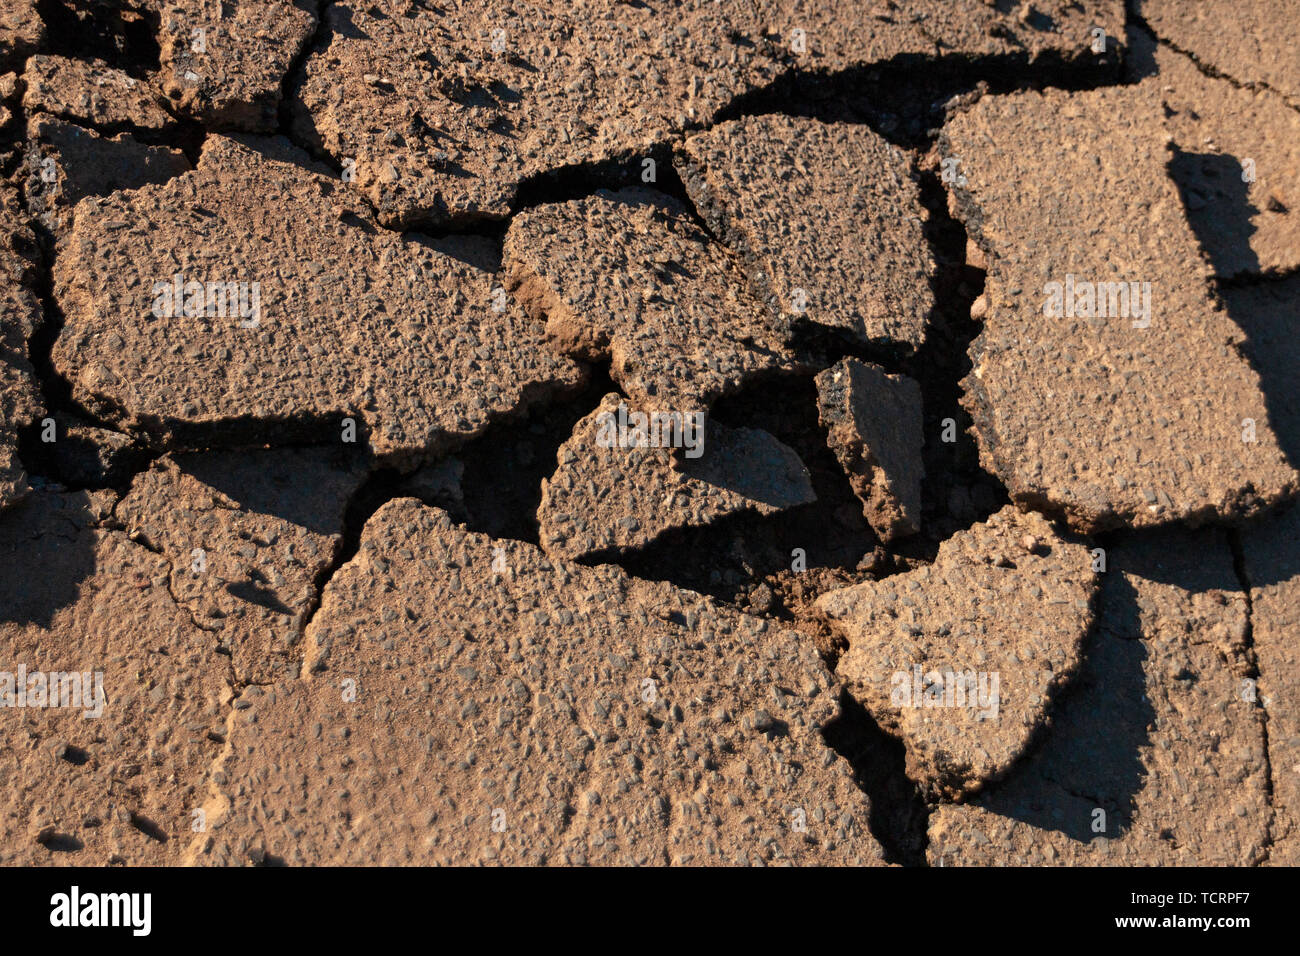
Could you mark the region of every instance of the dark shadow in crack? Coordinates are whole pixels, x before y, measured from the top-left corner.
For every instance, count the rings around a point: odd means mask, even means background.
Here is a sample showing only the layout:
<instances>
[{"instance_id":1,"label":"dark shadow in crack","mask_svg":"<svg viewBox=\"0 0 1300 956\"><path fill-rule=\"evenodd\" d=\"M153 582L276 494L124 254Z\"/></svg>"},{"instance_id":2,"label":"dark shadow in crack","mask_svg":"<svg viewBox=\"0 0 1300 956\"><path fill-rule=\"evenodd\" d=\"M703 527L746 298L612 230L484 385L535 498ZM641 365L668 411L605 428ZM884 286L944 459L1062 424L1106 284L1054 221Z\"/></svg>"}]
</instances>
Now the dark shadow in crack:
<instances>
[{"instance_id":1,"label":"dark shadow in crack","mask_svg":"<svg viewBox=\"0 0 1300 956\"><path fill-rule=\"evenodd\" d=\"M905 758L902 743L883 732L866 710L844 690L840 697L841 715L823 728L825 742L852 765L857 785L867 793L871 808L868 824L872 833L883 846L888 862L912 866L926 866L928 811L919 789L905 774Z\"/></svg>"},{"instance_id":2,"label":"dark shadow in crack","mask_svg":"<svg viewBox=\"0 0 1300 956\"><path fill-rule=\"evenodd\" d=\"M1283 451L1293 467L1300 467L1300 325L1300 272L1285 278L1224 287L1219 290L1229 315L1247 336L1242 349L1259 375L1266 402L1270 423Z\"/></svg>"},{"instance_id":3,"label":"dark shadow in crack","mask_svg":"<svg viewBox=\"0 0 1300 956\"><path fill-rule=\"evenodd\" d=\"M1056 704L1054 724L1036 752L975 802L987 810L1045 830L1053 830L1081 843L1124 836L1131 825L1146 773L1140 750L1150 745L1148 728L1156 716L1145 695L1147 648L1138 638L1140 623L1136 589L1120 572L1108 574L1101 602L1102 619L1090 637L1090 653L1080 672Z\"/></svg>"},{"instance_id":4,"label":"dark shadow in crack","mask_svg":"<svg viewBox=\"0 0 1300 956\"><path fill-rule=\"evenodd\" d=\"M48 628L57 612L75 603L80 593L82 582L96 570L95 533L91 527L92 518L84 504L86 497L83 493L59 494L34 490L23 499L0 512L0 597L0 622Z\"/></svg>"},{"instance_id":5,"label":"dark shadow in crack","mask_svg":"<svg viewBox=\"0 0 1300 956\"><path fill-rule=\"evenodd\" d=\"M1257 274L1262 266L1249 243L1256 229L1251 219L1261 211L1250 202L1250 185L1242 178L1247 172L1238 158L1221 153L1189 153L1175 147L1169 167L1170 176L1178 186L1189 222L1218 277L1229 279L1242 274Z\"/></svg>"},{"instance_id":6,"label":"dark shadow in crack","mask_svg":"<svg viewBox=\"0 0 1300 956\"><path fill-rule=\"evenodd\" d=\"M147 5L132 5L129 10L123 4L101 0L37 0L36 7L47 28L47 52L76 59L99 59L137 79L147 79L159 70L162 51L157 37L161 16Z\"/></svg>"},{"instance_id":7,"label":"dark shadow in crack","mask_svg":"<svg viewBox=\"0 0 1300 956\"><path fill-rule=\"evenodd\" d=\"M1125 836L1134 821L1139 794L1147 782L1143 753L1153 747L1152 729L1160 726L1160 720L1179 722L1179 715L1157 714L1151 701L1153 680L1163 682L1156 694L1174 700L1178 680L1197 680L1196 673L1164 673L1177 654L1167 643L1169 631L1162 631L1162 606L1141 582L1180 588L1179 602L1210 591L1240 592L1227 535L1222 529L1157 529L1107 537L1108 566L1097 603L1097 621L1086 645L1086 659L1075 679L1052 707L1052 727L1003 781L989 787L975 802L986 810L1046 830L1053 830L1082 843ZM1162 727L1161 733L1178 735L1179 727Z\"/></svg>"}]
</instances>

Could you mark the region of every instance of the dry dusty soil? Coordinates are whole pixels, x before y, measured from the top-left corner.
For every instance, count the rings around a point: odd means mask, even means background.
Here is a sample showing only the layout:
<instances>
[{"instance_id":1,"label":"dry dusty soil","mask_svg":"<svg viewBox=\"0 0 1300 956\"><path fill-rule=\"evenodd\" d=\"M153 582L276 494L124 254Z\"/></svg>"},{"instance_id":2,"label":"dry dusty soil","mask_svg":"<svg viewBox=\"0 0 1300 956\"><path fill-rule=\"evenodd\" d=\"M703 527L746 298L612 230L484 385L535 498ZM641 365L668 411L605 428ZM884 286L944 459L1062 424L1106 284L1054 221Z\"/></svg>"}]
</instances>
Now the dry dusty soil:
<instances>
[{"instance_id":1,"label":"dry dusty soil","mask_svg":"<svg viewBox=\"0 0 1300 956\"><path fill-rule=\"evenodd\" d=\"M1300 864L1300 33L1291 0L120 0L0 0L0 864L1239 865Z\"/></svg>"}]
</instances>

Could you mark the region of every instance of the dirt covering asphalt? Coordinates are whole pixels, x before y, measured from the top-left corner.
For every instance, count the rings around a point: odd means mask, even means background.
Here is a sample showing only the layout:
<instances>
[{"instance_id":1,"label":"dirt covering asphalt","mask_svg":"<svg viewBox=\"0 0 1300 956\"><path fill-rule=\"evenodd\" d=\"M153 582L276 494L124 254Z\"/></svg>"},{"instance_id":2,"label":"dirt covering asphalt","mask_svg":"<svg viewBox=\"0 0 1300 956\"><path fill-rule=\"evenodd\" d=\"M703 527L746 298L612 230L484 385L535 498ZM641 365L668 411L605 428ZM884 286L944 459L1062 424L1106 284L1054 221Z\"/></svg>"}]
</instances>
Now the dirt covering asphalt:
<instances>
[{"instance_id":1,"label":"dirt covering asphalt","mask_svg":"<svg viewBox=\"0 0 1300 956\"><path fill-rule=\"evenodd\" d=\"M1285 0L881 0L691 0L425 3L420 0L0 0L0 863L12 865L548 864L713 865L1264 865L1300 863L1300 381L1300 79L1295 20Z\"/></svg>"}]
</instances>

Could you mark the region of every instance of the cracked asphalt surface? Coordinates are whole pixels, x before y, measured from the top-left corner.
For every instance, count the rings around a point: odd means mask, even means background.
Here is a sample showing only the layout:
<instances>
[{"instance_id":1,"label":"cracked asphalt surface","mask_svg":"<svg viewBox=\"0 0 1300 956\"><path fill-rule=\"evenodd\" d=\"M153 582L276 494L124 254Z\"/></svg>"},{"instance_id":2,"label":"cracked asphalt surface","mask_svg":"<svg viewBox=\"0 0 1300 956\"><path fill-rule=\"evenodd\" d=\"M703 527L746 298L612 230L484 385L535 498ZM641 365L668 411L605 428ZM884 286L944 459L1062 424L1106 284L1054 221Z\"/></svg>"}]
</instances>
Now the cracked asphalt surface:
<instances>
[{"instance_id":1,"label":"cracked asphalt surface","mask_svg":"<svg viewBox=\"0 0 1300 956\"><path fill-rule=\"evenodd\" d=\"M1293 14L1282 0L881 0L461 2L314 0L0 0L0 864L11 865L1292 865L1300 861L1300 334L1300 72Z\"/></svg>"}]
</instances>

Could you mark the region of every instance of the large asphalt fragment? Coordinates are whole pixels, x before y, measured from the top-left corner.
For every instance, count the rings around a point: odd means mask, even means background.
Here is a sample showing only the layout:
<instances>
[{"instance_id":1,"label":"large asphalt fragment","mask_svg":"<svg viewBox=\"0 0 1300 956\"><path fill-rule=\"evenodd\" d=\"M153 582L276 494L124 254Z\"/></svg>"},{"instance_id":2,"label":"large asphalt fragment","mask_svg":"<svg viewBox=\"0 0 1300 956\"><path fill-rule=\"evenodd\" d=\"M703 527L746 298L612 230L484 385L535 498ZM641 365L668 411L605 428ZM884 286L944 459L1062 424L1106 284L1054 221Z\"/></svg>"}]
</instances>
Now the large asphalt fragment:
<instances>
[{"instance_id":1,"label":"large asphalt fragment","mask_svg":"<svg viewBox=\"0 0 1300 956\"><path fill-rule=\"evenodd\" d=\"M1170 171L1182 192L1189 221L1219 278L1230 278L1245 274L1292 271L1300 266L1300 111L1289 107L1279 95L1266 89L1240 87L1225 79L1206 76L1189 57L1156 43L1139 31L1135 36L1134 48L1153 61L1158 73L1142 82L1158 89L1175 149Z\"/></svg>"},{"instance_id":2,"label":"large asphalt fragment","mask_svg":"<svg viewBox=\"0 0 1300 956\"><path fill-rule=\"evenodd\" d=\"M691 197L715 233L740 255L756 293L784 322L835 329L854 344L888 347L906 353L920 346L933 303L930 282L935 263L922 228L920 199L906 157L867 127L766 114L728 122L687 140L679 157L682 178Z\"/></svg>"},{"instance_id":3,"label":"large asphalt fragment","mask_svg":"<svg viewBox=\"0 0 1300 956\"><path fill-rule=\"evenodd\" d=\"M54 290L67 322L52 356L56 368L71 381L75 399L126 427L145 430L161 444L226 445L298 434L368 442L375 453L396 462L410 461L480 432L493 419L580 379L580 369L545 346L542 327L495 290L493 246L486 240L461 236L438 240L380 230L348 202L337 181L306 168L307 158L280 141L242 141L210 135L197 168L164 184L82 202L74 229L60 240Z\"/></svg>"},{"instance_id":4,"label":"large asphalt fragment","mask_svg":"<svg viewBox=\"0 0 1300 956\"><path fill-rule=\"evenodd\" d=\"M560 351L588 360L610 359L612 377L643 410L687 413L706 410L714 399L759 374L793 366L780 334L729 257L693 222L680 202L654 190L637 189L598 192L589 198L528 209L513 220L504 245L504 264L511 290L533 316L545 316L548 339Z\"/></svg>"},{"instance_id":5,"label":"large asphalt fragment","mask_svg":"<svg viewBox=\"0 0 1300 956\"><path fill-rule=\"evenodd\" d=\"M1010 506L944 542L932 566L824 594L815 606L850 643L836 670L853 694L881 725L904 741L909 776L947 798L960 798L1005 775L1046 723L1049 704L1078 668L1084 639L1093 619L1091 601L1096 587L1091 555L1084 546L1063 540L1039 514L1023 514Z\"/></svg>"},{"instance_id":6,"label":"large asphalt fragment","mask_svg":"<svg viewBox=\"0 0 1300 956\"><path fill-rule=\"evenodd\" d=\"M126 132L107 138L87 129L41 114L28 119L28 145L25 160L25 197L29 208L47 229L59 236L71 225L76 204L86 196L105 195L119 189L134 189L149 183L162 183L192 167L180 150L143 144Z\"/></svg>"},{"instance_id":7,"label":"large asphalt fragment","mask_svg":"<svg viewBox=\"0 0 1300 956\"><path fill-rule=\"evenodd\" d=\"M341 548L344 513L349 500L366 475L365 469L338 460L339 452L289 449L186 455L161 460L137 478L114 512L130 537L167 558L171 565L170 586L173 596L231 657L237 678L262 684L294 672L300 652L299 639L308 614L317 607L319 575L334 564Z\"/></svg>"},{"instance_id":8,"label":"large asphalt fragment","mask_svg":"<svg viewBox=\"0 0 1300 956\"><path fill-rule=\"evenodd\" d=\"M37 248L35 239L16 200L7 189L0 192L0 353L0 511L28 490L26 473L17 455L17 431L37 420L45 409L28 356L28 341L41 321L40 304L33 287L37 277Z\"/></svg>"},{"instance_id":9,"label":"large asphalt fragment","mask_svg":"<svg viewBox=\"0 0 1300 956\"><path fill-rule=\"evenodd\" d=\"M228 666L208 634L196 627L169 594L167 561L128 540L124 534L100 528L111 504L111 494L35 492L0 516L0 567L23 571L0 575L0 857L5 864L177 864L186 835L201 821L202 784L223 735Z\"/></svg>"},{"instance_id":10,"label":"large asphalt fragment","mask_svg":"<svg viewBox=\"0 0 1300 956\"><path fill-rule=\"evenodd\" d=\"M819 730L838 713L835 687L810 642L667 584L635 580L611 565L592 568L554 562L530 545L470 533L411 498L385 504L366 525L358 555L333 576L307 634L312 647L303 679L245 691L232 712L227 749L213 769L208 832L197 837L188 856L195 861L223 863L281 859L291 863L880 863L883 854L868 830L869 801L854 784L849 765L826 745Z\"/></svg>"},{"instance_id":11,"label":"large asphalt fragment","mask_svg":"<svg viewBox=\"0 0 1300 956\"><path fill-rule=\"evenodd\" d=\"M931 865L1165 865L1244 866L1259 862L1266 853L1269 814L1267 767L1261 713L1246 656L1249 610L1233 569L1231 549L1221 532L1203 531L1194 534L1161 532L1109 553L1099 610L1099 620L1084 667L1058 709L1052 728L1041 747L995 790L968 806L941 806L930 818L928 854Z\"/></svg>"},{"instance_id":12,"label":"large asphalt fragment","mask_svg":"<svg viewBox=\"0 0 1300 956\"><path fill-rule=\"evenodd\" d=\"M920 531L922 481L924 470L921 454L924 443L922 397L919 385L907 376L889 374L880 367L848 357L816 376L820 425L827 429L827 440L863 505L864 516L884 542Z\"/></svg>"},{"instance_id":13,"label":"large asphalt fragment","mask_svg":"<svg viewBox=\"0 0 1300 956\"><path fill-rule=\"evenodd\" d=\"M746 512L768 515L816 500L808 471L794 452L765 431L731 427L702 420L659 420L628 406L621 396L611 393L594 412L577 423L572 437L557 450L557 470L543 485L538 517L541 544L547 552L570 559L643 547L671 529L705 526L729 515Z\"/></svg>"},{"instance_id":14,"label":"large asphalt fragment","mask_svg":"<svg viewBox=\"0 0 1300 956\"><path fill-rule=\"evenodd\" d=\"M324 13L325 41L307 57L293 117L298 134L356 170L355 186L366 191L384 223L395 227L506 218L523 183L554 170L622 160L638 175L652 147L711 123L722 109L792 70L823 74L909 56L917 58L952 52L1034 59L1047 55L1067 61L1093 61L1091 29L1097 25L1116 37L1124 24L1121 0L1040 4L1043 12L1027 19L974 0L877 5L877 13L830 0L782 0L776 4L684 2L470 0L448 7L424 7L398 0L332 3Z\"/></svg>"},{"instance_id":15,"label":"large asphalt fragment","mask_svg":"<svg viewBox=\"0 0 1300 956\"><path fill-rule=\"evenodd\" d=\"M267 132L277 127L282 87L286 74L315 31L317 3L312 0L260 0L254 3L213 3L208 0L145 0L145 5L159 17L160 86L176 110L212 128Z\"/></svg>"},{"instance_id":16,"label":"large asphalt fragment","mask_svg":"<svg viewBox=\"0 0 1300 956\"><path fill-rule=\"evenodd\" d=\"M1190 4L1174 0L1141 0L1137 9L1159 38L1192 56L1203 69L1213 74L1225 76L1238 84L1261 85L1279 92L1295 107L1300 108L1300 64L1294 52L1300 47L1300 24L1296 20L1294 6L1287 0L1203 0Z\"/></svg>"},{"instance_id":17,"label":"large asphalt fragment","mask_svg":"<svg viewBox=\"0 0 1300 956\"><path fill-rule=\"evenodd\" d=\"M1060 511L1080 530L1237 518L1295 494L1298 478L1278 448L1256 374L1238 351L1243 337L1209 291L1210 270L1184 217L1181 199L1166 169L1171 157L1161 136L1162 107L1150 86L1072 93L1053 91L985 98L950 119L939 142L944 158L956 161L949 203L988 258L987 289L974 310L985 326L972 346L973 371L963 382L982 461L1021 503ZM1040 162L1045 154L1058 157L1049 169Z\"/></svg>"},{"instance_id":18,"label":"large asphalt fragment","mask_svg":"<svg viewBox=\"0 0 1300 956\"><path fill-rule=\"evenodd\" d=\"M140 130L164 130L174 125L176 120L161 104L161 96L150 81L136 78L99 60L78 60L56 55L37 55L28 60L23 77L24 86L23 105L28 115L44 113L105 132Z\"/></svg>"},{"instance_id":19,"label":"large asphalt fragment","mask_svg":"<svg viewBox=\"0 0 1300 956\"><path fill-rule=\"evenodd\" d=\"M1269 862L1276 865L1300 865L1300 707L1296 703L1300 688L1300 652L1295 639L1300 630L1300 510L1295 509L1269 525L1249 530L1242 535L1243 565L1252 590L1251 623L1252 645L1258 672L1257 686L1245 685L1249 696L1256 697L1266 716L1269 763L1271 771L1273 822Z\"/></svg>"}]
</instances>

